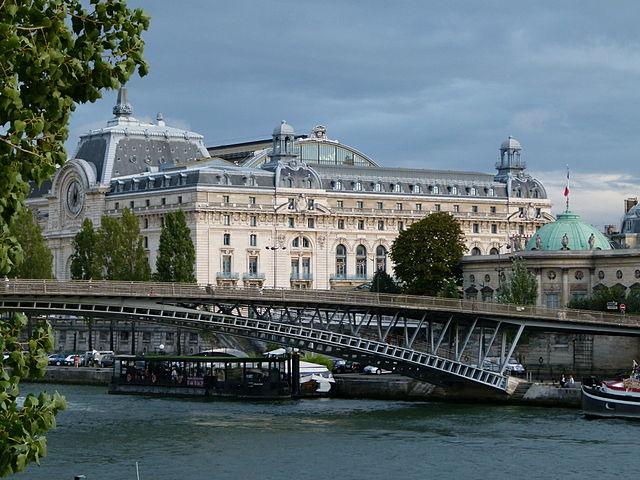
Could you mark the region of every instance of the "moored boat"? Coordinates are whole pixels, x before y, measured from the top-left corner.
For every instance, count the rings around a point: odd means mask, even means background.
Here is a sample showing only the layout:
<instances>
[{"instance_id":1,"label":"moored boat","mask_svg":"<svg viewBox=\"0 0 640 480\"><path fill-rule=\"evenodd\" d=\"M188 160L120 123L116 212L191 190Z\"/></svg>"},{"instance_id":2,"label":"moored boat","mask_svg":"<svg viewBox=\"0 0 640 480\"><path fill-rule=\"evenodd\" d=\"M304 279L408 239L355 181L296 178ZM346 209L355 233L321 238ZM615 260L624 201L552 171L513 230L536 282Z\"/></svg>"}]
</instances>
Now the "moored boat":
<instances>
[{"instance_id":1,"label":"moored boat","mask_svg":"<svg viewBox=\"0 0 640 480\"><path fill-rule=\"evenodd\" d=\"M631 377L619 380L614 380L602 381L594 377L588 377L582 380L582 409L585 416L595 418L619 418L640 419L640 380L634 374Z\"/></svg>"}]
</instances>

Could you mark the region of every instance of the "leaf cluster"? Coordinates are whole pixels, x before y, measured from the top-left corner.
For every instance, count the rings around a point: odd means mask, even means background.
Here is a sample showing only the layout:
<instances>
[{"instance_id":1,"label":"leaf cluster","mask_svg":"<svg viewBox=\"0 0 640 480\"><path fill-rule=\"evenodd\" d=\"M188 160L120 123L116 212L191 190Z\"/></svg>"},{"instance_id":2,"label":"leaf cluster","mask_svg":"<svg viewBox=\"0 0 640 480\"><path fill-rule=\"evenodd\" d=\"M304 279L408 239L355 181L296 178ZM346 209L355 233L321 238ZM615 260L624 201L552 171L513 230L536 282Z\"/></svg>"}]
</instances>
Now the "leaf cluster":
<instances>
[{"instance_id":1,"label":"leaf cluster","mask_svg":"<svg viewBox=\"0 0 640 480\"><path fill-rule=\"evenodd\" d=\"M32 212L29 208L24 207L16 217L12 220L10 230L13 237L15 238L22 249L21 259L17 263L13 265L9 273L11 277L38 279L48 279L53 278L52 270L53 258L51 251L46 244L42 235L41 228L35 221Z\"/></svg>"},{"instance_id":2,"label":"leaf cluster","mask_svg":"<svg viewBox=\"0 0 640 480\"><path fill-rule=\"evenodd\" d=\"M389 274L385 271L381 269L378 269L375 274L371 282L370 292L387 293L393 294L396 293L401 293L401 288L397 285Z\"/></svg>"},{"instance_id":3,"label":"leaf cluster","mask_svg":"<svg viewBox=\"0 0 640 480\"><path fill-rule=\"evenodd\" d=\"M76 103L93 102L100 98L102 89L114 89L125 83L137 68L139 75L146 75L148 67L142 56L144 44L141 34L149 27L149 17L141 10L129 10L123 0L91 0L89 10L81 0L3 0L0 5L0 137L0 256L0 273L7 273L19 260L20 246L9 230L10 223L19 213L21 205L29 192L29 181L38 184L50 177L66 159L64 143L68 136L68 122Z\"/></svg>"},{"instance_id":4,"label":"leaf cluster","mask_svg":"<svg viewBox=\"0 0 640 480\"><path fill-rule=\"evenodd\" d=\"M163 282L173 282L192 283L196 281L194 268L196 256L190 230L187 225L184 211L181 209L167 213L164 218L164 224L161 232L154 279Z\"/></svg>"},{"instance_id":5,"label":"leaf cluster","mask_svg":"<svg viewBox=\"0 0 640 480\"><path fill-rule=\"evenodd\" d=\"M120 218L102 215L100 228L95 232L91 219L84 219L81 231L76 234L73 241L74 251L71 257L71 273L73 279L93 279L141 281L146 281L150 279L150 266L144 248L138 219L129 209L125 207Z\"/></svg>"},{"instance_id":6,"label":"leaf cluster","mask_svg":"<svg viewBox=\"0 0 640 480\"><path fill-rule=\"evenodd\" d=\"M460 225L454 217L445 212L436 212L413 224L399 234L393 243L390 256L394 263L395 276L404 284L404 293L420 295L438 295L449 282L459 283L461 276L461 266L460 262L466 250L465 238Z\"/></svg>"},{"instance_id":7,"label":"leaf cluster","mask_svg":"<svg viewBox=\"0 0 640 480\"><path fill-rule=\"evenodd\" d=\"M523 305L534 305L537 299L538 283L535 275L527 270L526 263L523 258L515 255L512 259L512 271L508 280L501 285L498 294L498 301L501 303L507 303Z\"/></svg>"},{"instance_id":8,"label":"leaf cluster","mask_svg":"<svg viewBox=\"0 0 640 480\"><path fill-rule=\"evenodd\" d=\"M631 313L640 313L640 290L633 288L628 292L618 286L606 287L603 286L594 291L592 295L581 299L573 299L566 305L570 308L599 311L611 311L607 309L607 303L611 302L624 303L626 307L626 312Z\"/></svg>"},{"instance_id":9,"label":"leaf cluster","mask_svg":"<svg viewBox=\"0 0 640 480\"><path fill-rule=\"evenodd\" d=\"M26 396L21 407L18 403L20 379L25 377L39 378L45 373L48 362L47 353L53 348L53 339L50 326L46 320L37 321L31 337L26 344L18 340L27 323L27 317L22 314L16 314L0 323L0 350L9 356L0 360L0 476L4 477L23 470L29 462L38 462L46 453L46 439L43 435L56 425L55 416L58 411L66 408L65 399L56 392L53 396L43 392L36 396L32 394Z\"/></svg>"}]
</instances>

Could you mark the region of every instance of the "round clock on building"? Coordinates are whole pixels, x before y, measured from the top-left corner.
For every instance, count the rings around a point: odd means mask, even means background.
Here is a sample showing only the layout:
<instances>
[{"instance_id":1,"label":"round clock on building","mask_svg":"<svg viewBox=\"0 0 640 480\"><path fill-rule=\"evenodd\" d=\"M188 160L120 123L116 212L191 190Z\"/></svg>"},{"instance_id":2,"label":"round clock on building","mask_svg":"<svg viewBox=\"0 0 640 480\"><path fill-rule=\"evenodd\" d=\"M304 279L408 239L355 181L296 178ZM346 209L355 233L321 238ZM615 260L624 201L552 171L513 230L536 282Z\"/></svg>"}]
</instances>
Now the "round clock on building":
<instances>
[{"instance_id":1,"label":"round clock on building","mask_svg":"<svg viewBox=\"0 0 640 480\"><path fill-rule=\"evenodd\" d=\"M67 188L66 199L66 205L68 212L72 215L77 215L82 208L84 199L81 185L76 179L69 184Z\"/></svg>"}]
</instances>

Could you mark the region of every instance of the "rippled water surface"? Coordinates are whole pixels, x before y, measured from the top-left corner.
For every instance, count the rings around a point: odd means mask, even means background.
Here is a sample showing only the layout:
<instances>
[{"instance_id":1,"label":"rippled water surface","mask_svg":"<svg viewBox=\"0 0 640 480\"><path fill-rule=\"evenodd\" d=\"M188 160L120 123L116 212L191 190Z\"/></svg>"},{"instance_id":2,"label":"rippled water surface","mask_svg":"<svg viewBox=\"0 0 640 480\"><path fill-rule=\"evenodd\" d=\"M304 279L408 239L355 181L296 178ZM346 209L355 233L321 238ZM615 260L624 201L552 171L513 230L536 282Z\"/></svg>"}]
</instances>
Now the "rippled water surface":
<instances>
[{"instance_id":1,"label":"rippled water surface","mask_svg":"<svg viewBox=\"0 0 640 480\"><path fill-rule=\"evenodd\" d=\"M476 405L456 405L365 400L322 399L260 403L209 401L107 395L103 387L24 385L23 392L56 389L67 397L68 409L58 415L58 427L48 435L48 454L39 466L32 465L15 479L72 480L74 475L85 474L88 480L128 480L136 478L135 462L139 462L140 480L245 479L249 480L316 479L346 480L357 479L512 479L637 478L640 423L612 420L587 421L578 410Z\"/></svg>"}]
</instances>

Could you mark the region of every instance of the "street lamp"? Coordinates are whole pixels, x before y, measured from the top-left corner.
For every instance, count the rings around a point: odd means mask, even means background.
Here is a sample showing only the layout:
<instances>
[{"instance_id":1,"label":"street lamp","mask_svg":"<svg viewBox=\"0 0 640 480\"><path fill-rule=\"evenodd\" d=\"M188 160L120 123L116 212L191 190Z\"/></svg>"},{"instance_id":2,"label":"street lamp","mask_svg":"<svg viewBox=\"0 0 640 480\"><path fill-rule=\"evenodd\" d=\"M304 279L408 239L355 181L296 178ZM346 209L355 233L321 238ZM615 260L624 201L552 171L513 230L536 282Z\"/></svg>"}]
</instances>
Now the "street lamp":
<instances>
[{"instance_id":1,"label":"street lamp","mask_svg":"<svg viewBox=\"0 0 640 480\"><path fill-rule=\"evenodd\" d=\"M498 274L498 291L500 291L502 284L502 279L503 273L505 269L501 266L500 251L502 247L507 248L505 249L510 250L511 246L510 244L507 244L503 245L499 245L497 250L498 260L498 265L495 269L495 270Z\"/></svg>"},{"instance_id":2,"label":"street lamp","mask_svg":"<svg viewBox=\"0 0 640 480\"><path fill-rule=\"evenodd\" d=\"M276 240L275 245L264 247L268 250L273 250L273 283L274 281L273 288L276 289L277 287L277 257L276 252L281 249L285 251L286 247L280 241Z\"/></svg>"}]
</instances>

